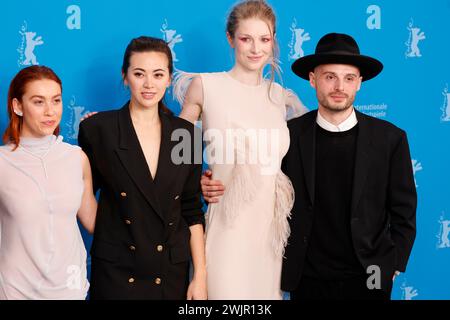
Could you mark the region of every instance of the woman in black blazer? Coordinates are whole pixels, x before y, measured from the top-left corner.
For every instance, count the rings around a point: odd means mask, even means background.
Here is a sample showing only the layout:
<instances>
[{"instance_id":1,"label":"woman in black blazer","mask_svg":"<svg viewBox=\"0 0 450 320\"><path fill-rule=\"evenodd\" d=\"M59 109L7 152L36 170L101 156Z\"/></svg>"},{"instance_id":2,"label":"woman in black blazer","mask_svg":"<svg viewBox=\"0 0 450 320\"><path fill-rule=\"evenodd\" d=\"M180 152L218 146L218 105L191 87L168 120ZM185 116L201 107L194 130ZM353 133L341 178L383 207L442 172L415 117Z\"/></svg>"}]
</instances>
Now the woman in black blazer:
<instances>
[{"instance_id":1,"label":"woman in black blazer","mask_svg":"<svg viewBox=\"0 0 450 320\"><path fill-rule=\"evenodd\" d=\"M201 152L201 146L195 150L193 137L199 134L191 123L176 117L164 106L162 99L170 83L173 70L171 50L163 40L147 37L132 39L125 52L122 69L124 84L130 88L131 98L122 109L99 113L83 121L80 126L79 144L89 157L93 173L95 192L100 189L99 203L92 247L91 284L90 299L206 299L206 276L203 229L204 221L200 191L201 163L194 164L194 152ZM189 285L189 260L191 254L194 270L192 280ZM182 135L185 139L181 142L172 141L172 133L176 136Z\"/></svg>"}]
</instances>

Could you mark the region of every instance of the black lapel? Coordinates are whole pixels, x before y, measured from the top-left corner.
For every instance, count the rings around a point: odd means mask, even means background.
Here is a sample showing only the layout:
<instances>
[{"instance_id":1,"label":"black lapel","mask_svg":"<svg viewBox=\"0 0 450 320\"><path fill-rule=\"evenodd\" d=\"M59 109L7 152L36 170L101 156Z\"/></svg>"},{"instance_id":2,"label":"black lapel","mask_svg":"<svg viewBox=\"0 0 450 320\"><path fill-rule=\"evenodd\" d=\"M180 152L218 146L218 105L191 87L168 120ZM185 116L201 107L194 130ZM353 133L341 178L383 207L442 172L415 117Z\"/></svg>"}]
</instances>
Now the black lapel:
<instances>
[{"instance_id":1,"label":"black lapel","mask_svg":"<svg viewBox=\"0 0 450 320\"><path fill-rule=\"evenodd\" d=\"M370 129L367 123L367 120L363 114L355 110L358 122L358 134L356 144L355 165L354 169L353 186L352 196L351 211L353 217L356 213L356 209L363 190L364 186L367 176L368 170L370 166L370 152L371 150Z\"/></svg>"},{"instance_id":2,"label":"black lapel","mask_svg":"<svg viewBox=\"0 0 450 320\"><path fill-rule=\"evenodd\" d=\"M315 185L314 181L315 177L315 152L316 130L316 121L317 111L311 113L310 119L309 119L304 130L300 133L298 138L299 148L300 153L303 165L303 172L311 203L314 203L315 191Z\"/></svg>"},{"instance_id":3,"label":"black lapel","mask_svg":"<svg viewBox=\"0 0 450 320\"><path fill-rule=\"evenodd\" d=\"M129 104L127 103L119 112L118 118L119 132L119 146L116 150L117 155L130 176L155 212L164 220L164 216L160 206L153 181L143 152L136 133L133 126L129 109ZM161 137L161 141L163 141L163 137Z\"/></svg>"}]
</instances>

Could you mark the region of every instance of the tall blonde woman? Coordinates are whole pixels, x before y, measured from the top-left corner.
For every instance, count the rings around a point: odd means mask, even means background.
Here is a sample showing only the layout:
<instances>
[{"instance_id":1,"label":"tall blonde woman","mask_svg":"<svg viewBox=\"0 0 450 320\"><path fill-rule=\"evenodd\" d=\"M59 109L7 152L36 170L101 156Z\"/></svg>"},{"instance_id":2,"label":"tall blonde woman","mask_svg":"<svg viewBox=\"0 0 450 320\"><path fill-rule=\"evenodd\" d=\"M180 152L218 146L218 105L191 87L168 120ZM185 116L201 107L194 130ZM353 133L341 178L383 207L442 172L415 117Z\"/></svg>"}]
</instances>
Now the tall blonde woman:
<instances>
[{"instance_id":1,"label":"tall blonde woman","mask_svg":"<svg viewBox=\"0 0 450 320\"><path fill-rule=\"evenodd\" d=\"M275 35L275 15L271 7L263 1L243 1L235 6L229 15L226 28L228 41L235 53L235 64L231 70L224 72L179 75L175 89L176 96L184 101L180 116L194 123L201 118L208 162L214 180L221 180L226 189L219 203L210 202L206 218L206 254L208 295L209 299L281 299L280 281L283 253L289 233L288 217L293 203L294 194L290 181L280 170L281 161L289 146L289 134L286 122L286 117L302 115L307 110L296 97L274 81L274 72L277 68L277 47ZM271 65L272 77L268 79L263 78L263 70L267 64ZM212 194L204 194L208 200ZM185 98L182 92L187 87ZM193 81L187 86L190 77Z\"/></svg>"}]
</instances>

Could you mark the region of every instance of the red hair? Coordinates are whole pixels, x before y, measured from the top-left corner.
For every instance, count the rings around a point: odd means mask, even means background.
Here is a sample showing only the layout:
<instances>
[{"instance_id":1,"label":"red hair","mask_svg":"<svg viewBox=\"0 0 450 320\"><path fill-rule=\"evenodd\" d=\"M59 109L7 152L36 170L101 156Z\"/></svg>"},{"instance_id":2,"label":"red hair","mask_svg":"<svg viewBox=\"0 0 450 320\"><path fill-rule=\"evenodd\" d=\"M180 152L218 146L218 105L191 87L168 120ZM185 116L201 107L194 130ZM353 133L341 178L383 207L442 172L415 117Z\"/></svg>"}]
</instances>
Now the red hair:
<instances>
[{"instance_id":1,"label":"red hair","mask_svg":"<svg viewBox=\"0 0 450 320\"><path fill-rule=\"evenodd\" d=\"M18 147L20 140L20 132L21 134L23 120L21 116L16 115L13 108L13 100L16 99L22 101L23 96L25 93L27 84L33 81L45 79L52 80L58 83L62 89L62 83L60 79L53 70L45 66L39 66L35 65L23 69L18 72L11 82L8 92L7 103L7 110L9 118L9 123L3 135L3 141L5 144L10 143L15 144L14 150ZM58 124L53 134L58 135L60 131L60 128Z\"/></svg>"}]
</instances>

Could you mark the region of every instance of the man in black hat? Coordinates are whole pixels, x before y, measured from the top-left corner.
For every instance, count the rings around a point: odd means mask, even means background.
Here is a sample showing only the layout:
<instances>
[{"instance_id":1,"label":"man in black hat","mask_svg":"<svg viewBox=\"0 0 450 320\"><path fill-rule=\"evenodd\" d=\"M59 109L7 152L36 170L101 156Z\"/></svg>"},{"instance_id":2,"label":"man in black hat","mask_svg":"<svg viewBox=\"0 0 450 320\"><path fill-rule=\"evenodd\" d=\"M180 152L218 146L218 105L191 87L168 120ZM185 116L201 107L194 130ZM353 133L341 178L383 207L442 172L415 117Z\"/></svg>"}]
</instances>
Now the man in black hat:
<instances>
[{"instance_id":1,"label":"man in black hat","mask_svg":"<svg viewBox=\"0 0 450 320\"><path fill-rule=\"evenodd\" d=\"M282 168L292 181L296 198L290 222L291 230L283 264L281 289L291 292L291 299L390 299L393 279L396 273L405 271L416 233L415 221L417 199L408 143L405 132L388 122L365 115L354 109L353 102L362 82L371 79L381 72L383 65L377 60L360 54L358 46L353 38L345 34L330 33L321 38L317 45L315 54L303 57L293 63L291 70L300 77L307 80L316 91L319 108L288 122L290 133L290 148L283 161Z\"/></svg>"}]
</instances>

